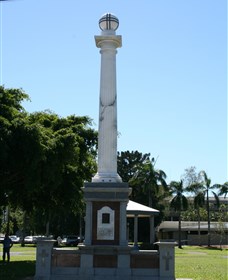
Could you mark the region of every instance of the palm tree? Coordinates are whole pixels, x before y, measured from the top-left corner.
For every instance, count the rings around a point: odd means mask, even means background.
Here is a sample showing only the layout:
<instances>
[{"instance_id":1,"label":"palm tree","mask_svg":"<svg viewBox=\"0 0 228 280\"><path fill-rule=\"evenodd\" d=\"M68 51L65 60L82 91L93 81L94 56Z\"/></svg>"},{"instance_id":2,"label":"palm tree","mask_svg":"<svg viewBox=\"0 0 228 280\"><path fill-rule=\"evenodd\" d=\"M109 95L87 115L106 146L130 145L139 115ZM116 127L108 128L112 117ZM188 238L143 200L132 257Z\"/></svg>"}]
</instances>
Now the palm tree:
<instances>
[{"instance_id":1,"label":"palm tree","mask_svg":"<svg viewBox=\"0 0 228 280\"><path fill-rule=\"evenodd\" d=\"M202 208L205 204L205 200L204 193L201 191L200 191L195 195L194 200L194 208L197 209L198 226L198 231L199 245L198 243L199 247L201 245L200 232L200 223L201 219L200 214L200 208Z\"/></svg>"},{"instance_id":2,"label":"palm tree","mask_svg":"<svg viewBox=\"0 0 228 280\"><path fill-rule=\"evenodd\" d=\"M167 196L168 191L168 187L166 181L166 175L164 171L156 169L155 168L156 161L155 161L153 157L152 160L146 160L145 162L139 169L136 173L133 179L136 182L143 184L144 190L146 191L148 198L148 206L151 207L153 206L153 202L159 198L161 198L162 195Z\"/></svg>"},{"instance_id":3,"label":"palm tree","mask_svg":"<svg viewBox=\"0 0 228 280\"><path fill-rule=\"evenodd\" d=\"M170 206L174 211L178 212L178 247L181 248L182 248L181 243L181 211L183 211L187 210L188 206L188 201L186 197L184 195L185 189L183 185L183 181L182 180L178 182L176 181L172 181L170 184L171 192L175 195L171 201Z\"/></svg>"},{"instance_id":4,"label":"palm tree","mask_svg":"<svg viewBox=\"0 0 228 280\"><path fill-rule=\"evenodd\" d=\"M228 182L225 182L225 183L221 185L222 184L215 184L214 186L219 189L218 197L219 196L223 196L223 194L225 199L228 193Z\"/></svg>"},{"instance_id":5,"label":"palm tree","mask_svg":"<svg viewBox=\"0 0 228 280\"><path fill-rule=\"evenodd\" d=\"M193 192L194 194L194 209L198 210L197 211L198 226L198 230L199 246L201 245L200 234L200 219L201 221L200 212L200 208L204 207L205 203L205 195L203 189L203 185L200 183L196 181L194 183L194 180L191 184L186 187L186 191L189 192Z\"/></svg>"},{"instance_id":6,"label":"palm tree","mask_svg":"<svg viewBox=\"0 0 228 280\"><path fill-rule=\"evenodd\" d=\"M205 171L201 171L200 173L201 179L201 183L200 183L203 190L204 196L206 193L206 204L207 214L208 232L208 247L210 247L211 241L210 234L211 236L210 223L210 213L209 196L209 191L213 189L217 188L217 185L212 185L211 187L211 179L209 179ZM219 200L218 195L214 192L212 191L213 194L216 201L216 203L219 207Z\"/></svg>"}]
</instances>

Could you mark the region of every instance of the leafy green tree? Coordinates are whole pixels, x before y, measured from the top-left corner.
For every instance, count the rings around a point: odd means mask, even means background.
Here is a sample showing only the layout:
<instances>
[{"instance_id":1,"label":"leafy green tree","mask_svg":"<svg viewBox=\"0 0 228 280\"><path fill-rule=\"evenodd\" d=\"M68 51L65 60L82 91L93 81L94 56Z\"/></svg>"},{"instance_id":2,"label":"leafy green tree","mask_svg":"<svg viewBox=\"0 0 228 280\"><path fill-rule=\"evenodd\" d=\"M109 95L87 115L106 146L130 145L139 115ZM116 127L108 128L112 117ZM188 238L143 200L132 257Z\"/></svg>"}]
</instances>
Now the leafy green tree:
<instances>
[{"instance_id":1,"label":"leafy green tree","mask_svg":"<svg viewBox=\"0 0 228 280\"><path fill-rule=\"evenodd\" d=\"M17 164L12 162L12 155L11 144L13 140L13 131L18 124L22 118L24 118L27 114L24 109L21 105L21 102L29 99L28 95L24 93L21 89L6 89L2 86L0 86L0 185L1 189L0 196L0 206L6 206L6 202L8 198L9 194L9 190L11 186L15 186L21 178L19 178L19 171L13 169L13 164ZM20 143L20 147L24 144Z\"/></svg>"},{"instance_id":2,"label":"leafy green tree","mask_svg":"<svg viewBox=\"0 0 228 280\"><path fill-rule=\"evenodd\" d=\"M150 154L143 154L137 151L127 151L119 153L118 151L117 156L117 167L118 173L124 182L128 182L130 187L132 188L132 192L130 196L131 199L135 201L143 203L142 193L142 189L140 184L137 184L134 178L135 178L136 174L141 167L150 159Z\"/></svg>"},{"instance_id":3,"label":"leafy green tree","mask_svg":"<svg viewBox=\"0 0 228 280\"><path fill-rule=\"evenodd\" d=\"M189 200L187 201L189 202L188 209L186 211L182 212L181 217L182 217L182 221L194 221L198 220L198 215L201 215L200 216L200 220L202 221L206 221L207 219L207 212L205 208L200 207L199 210L200 213L198 214L198 210L194 207L194 204L191 204Z\"/></svg>"},{"instance_id":4,"label":"leafy green tree","mask_svg":"<svg viewBox=\"0 0 228 280\"><path fill-rule=\"evenodd\" d=\"M200 187L199 189L197 184L193 184L195 185L191 185L192 189L193 192L194 190L194 199L193 203L194 209L196 212L196 217L193 219L186 219L189 220L197 220L198 222L198 244L200 247L201 243L200 226L201 218L201 214L204 213L202 210L204 208L205 204L205 198L204 194L201 189Z\"/></svg>"},{"instance_id":5,"label":"leafy green tree","mask_svg":"<svg viewBox=\"0 0 228 280\"><path fill-rule=\"evenodd\" d=\"M117 154L117 160L118 172L121 176L122 180L125 182L129 182L138 170L139 166L143 165L146 161L150 159L150 155L149 153L145 154L143 154L137 151L127 151L123 152L122 150L121 154L119 151Z\"/></svg>"},{"instance_id":6,"label":"leafy green tree","mask_svg":"<svg viewBox=\"0 0 228 280\"><path fill-rule=\"evenodd\" d=\"M191 167L187 169L185 169L185 174L181 177L183 177L183 181L186 187L186 190L189 192L193 192L194 194L194 210L195 208L197 212L198 230L198 236L199 244L197 245L201 245L200 232L200 224L201 218L200 213L201 213L200 209L205 206L205 196L203 190L202 184L200 182L200 177L198 173L197 175L196 168L197 167Z\"/></svg>"},{"instance_id":7,"label":"leafy green tree","mask_svg":"<svg viewBox=\"0 0 228 280\"><path fill-rule=\"evenodd\" d=\"M225 224L227 221L228 215L227 210L227 206L224 204L222 204L219 209L217 217L218 222L217 231L217 232L220 236L220 248L222 251L222 245L225 240L227 240L226 237L226 228Z\"/></svg>"},{"instance_id":8,"label":"leafy green tree","mask_svg":"<svg viewBox=\"0 0 228 280\"><path fill-rule=\"evenodd\" d=\"M91 120L87 117L70 116L63 119L50 111L28 114L21 105L21 102L29 98L22 90L10 90L0 86L0 180L1 188L0 205L6 205L6 196L8 199L8 204L15 208L18 207L27 213L25 216L35 217L36 212L43 216L43 220L47 225L58 216L70 216L69 213L78 213L83 211L84 207L82 200L81 188L85 180L89 181L96 169L95 157L96 157L97 134L94 130L90 128Z\"/></svg>"},{"instance_id":9,"label":"leafy green tree","mask_svg":"<svg viewBox=\"0 0 228 280\"><path fill-rule=\"evenodd\" d=\"M55 219L57 212L59 216L68 215L70 210L76 214L82 214L84 207L81 189L83 185L84 181L89 181L96 169L95 163L97 135L93 130L89 128L90 119L86 117L82 117L70 116L66 118L61 118L54 114L49 112L41 112L29 116L33 121L44 129L45 141L43 144L45 153L45 158L39 163L39 172L40 176L39 187L35 196L39 202L39 208L42 212L47 224L46 234L48 234L50 221Z\"/></svg>"},{"instance_id":10,"label":"leafy green tree","mask_svg":"<svg viewBox=\"0 0 228 280\"><path fill-rule=\"evenodd\" d=\"M146 160L146 162L141 166L139 168L137 172L134 177L137 183L138 182L143 187L144 191L145 194L148 199L147 203L149 207L155 207L158 205L159 201L160 200L167 196L168 191L168 187L166 181L166 175L164 171L162 170L156 169L155 166L156 162L154 158L150 159L152 160Z\"/></svg>"},{"instance_id":11,"label":"leafy green tree","mask_svg":"<svg viewBox=\"0 0 228 280\"><path fill-rule=\"evenodd\" d=\"M160 215L155 217L155 227L162 220L164 207L163 204L163 198L168 195L166 191L167 189L165 181L165 172L155 169L155 159L150 160L150 154L143 154L137 151L127 151L119 153L117 159L118 173L124 181L129 183L129 187L132 187L132 192L129 198L137 202L145 205L152 206L160 211ZM147 219L139 219L139 235L143 240L147 240L149 236L148 226ZM130 227L131 229L131 221L129 221Z\"/></svg>"},{"instance_id":12,"label":"leafy green tree","mask_svg":"<svg viewBox=\"0 0 228 280\"><path fill-rule=\"evenodd\" d=\"M155 168L156 162L153 157L150 161L150 154L143 154L136 151L131 152L127 151L125 152L118 153L117 161L118 165L118 173L124 181L129 183L129 185L132 189L132 192L130 198L140 203L147 205L151 207L156 207L160 201L168 194L168 188L165 179L166 179L166 175L164 171Z\"/></svg>"},{"instance_id":13,"label":"leafy green tree","mask_svg":"<svg viewBox=\"0 0 228 280\"><path fill-rule=\"evenodd\" d=\"M182 248L181 243L181 212L187 210L188 208L188 201L184 194L185 190L184 186L183 185L183 181L181 180L180 182L174 181L170 182L170 186L172 194L176 194L175 195L172 199L169 207L178 213L178 247L181 248Z\"/></svg>"},{"instance_id":14,"label":"leafy green tree","mask_svg":"<svg viewBox=\"0 0 228 280\"><path fill-rule=\"evenodd\" d=\"M196 208L199 210L199 207L204 207L202 206L206 204L207 215L208 231L208 246L210 246L211 238L210 239L211 234L210 225L211 217L210 208L209 197L209 193L210 191L213 195L216 201L217 206L219 207L220 203L218 195L213 191L211 190L219 188L220 189L220 193L225 193L226 189L226 185L218 185L220 184L211 185L211 180L207 175L205 171L202 171L197 174L196 172L196 168L195 167L191 167L191 168L185 170L186 172L184 177L187 184L186 190L195 194L194 203ZM200 216L198 220L199 222L200 218Z\"/></svg>"}]
</instances>

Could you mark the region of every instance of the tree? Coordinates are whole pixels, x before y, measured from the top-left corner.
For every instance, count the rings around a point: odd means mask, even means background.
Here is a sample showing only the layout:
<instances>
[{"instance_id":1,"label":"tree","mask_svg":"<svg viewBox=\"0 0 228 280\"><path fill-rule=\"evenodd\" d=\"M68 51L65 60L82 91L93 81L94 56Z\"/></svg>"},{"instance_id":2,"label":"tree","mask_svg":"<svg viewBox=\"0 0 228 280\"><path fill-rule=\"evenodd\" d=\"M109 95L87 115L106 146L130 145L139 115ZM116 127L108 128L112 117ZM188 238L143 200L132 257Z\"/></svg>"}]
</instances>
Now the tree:
<instances>
[{"instance_id":1,"label":"tree","mask_svg":"<svg viewBox=\"0 0 228 280\"><path fill-rule=\"evenodd\" d=\"M223 183L225 184L215 184L214 186L219 189L218 197L219 196L224 196L225 199L228 193L228 182Z\"/></svg>"},{"instance_id":2,"label":"tree","mask_svg":"<svg viewBox=\"0 0 228 280\"><path fill-rule=\"evenodd\" d=\"M183 181L186 187L186 190L189 192L193 192L194 194L194 209L196 209L197 213L198 229L198 233L199 245L201 245L200 232L200 222L201 220L200 211L201 213L200 208L204 207L205 203L205 199L203 189L202 184L200 184L200 177L198 173L197 175L196 168L197 167L191 167L187 169L185 169L185 174L181 177L183 177Z\"/></svg>"},{"instance_id":3,"label":"tree","mask_svg":"<svg viewBox=\"0 0 228 280\"><path fill-rule=\"evenodd\" d=\"M209 196L209 191L210 191L215 188L216 188L216 185L211 186L211 179L209 179L205 171L202 171L199 173L201 177L201 185L204 189L204 193L206 196L206 204L207 214L208 232L208 247L210 246L211 240L210 220L210 213ZM219 207L219 200L218 195L214 192L212 190L212 195L213 193L215 200L216 198L216 203Z\"/></svg>"},{"instance_id":4,"label":"tree","mask_svg":"<svg viewBox=\"0 0 228 280\"><path fill-rule=\"evenodd\" d=\"M124 182L128 182L130 187L132 188L132 192L130 196L131 199L136 201L139 202L143 203L142 193L142 189L140 184L137 184L134 178L135 178L136 174L138 171L146 162L150 158L150 154L149 153L145 154L143 154L137 151L127 151L119 153L118 151L117 156L117 165L118 173Z\"/></svg>"},{"instance_id":5,"label":"tree","mask_svg":"<svg viewBox=\"0 0 228 280\"><path fill-rule=\"evenodd\" d=\"M12 208L18 207L33 217L37 211L43 218L47 224L56 217L69 215L69 213L81 213L84 208L82 200L81 188L85 180L89 181L96 170L96 163L95 163L97 140L97 134L94 130L90 128L91 120L87 117L69 116L64 119L49 111L28 114L21 105L22 101L29 98L22 90L10 90L0 86L0 178L1 190L0 205L6 205L6 196Z\"/></svg>"},{"instance_id":6,"label":"tree","mask_svg":"<svg viewBox=\"0 0 228 280\"><path fill-rule=\"evenodd\" d=\"M199 217L197 216L200 216L200 220L202 221L206 221L207 219L207 212L205 208L203 207L199 207L199 212L198 214L198 209L195 208L194 203L192 205L189 199L188 200L188 204L189 202L188 209L186 211L182 212L181 217L182 215L182 221L198 221ZM198 230L200 230L200 227L198 227Z\"/></svg>"},{"instance_id":7,"label":"tree","mask_svg":"<svg viewBox=\"0 0 228 280\"><path fill-rule=\"evenodd\" d=\"M154 207L158 204L159 200L167 196L168 191L168 187L166 183L166 175L164 171L162 170L156 169L155 166L156 162L154 158L151 159L147 159L143 165L139 167L139 168L135 175L134 179L140 184L141 184L144 189L144 194L145 192L147 199L148 197L148 201L146 204L150 207Z\"/></svg>"},{"instance_id":8,"label":"tree","mask_svg":"<svg viewBox=\"0 0 228 280\"><path fill-rule=\"evenodd\" d=\"M20 120L24 118L27 114L24 109L21 105L21 102L29 99L28 95L24 93L21 89L6 89L2 86L0 86L0 184L1 188L0 199L0 205L6 206L6 196L8 199L8 194L9 188L13 185L17 184L18 180L18 172L12 172L12 160L9 159L12 158L12 152L10 144L13 138L13 131L18 124ZM20 147L24 144L22 143L24 142L20 143Z\"/></svg>"},{"instance_id":9,"label":"tree","mask_svg":"<svg viewBox=\"0 0 228 280\"><path fill-rule=\"evenodd\" d=\"M184 186L188 189L189 187L190 186L199 182L200 181L200 177L198 172L197 174L196 168L195 166L191 166L191 167L185 169L185 172L181 177L183 181Z\"/></svg>"},{"instance_id":10,"label":"tree","mask_svg":"<svg viewBox=\"0 0 228 280\"><path fill-rule=\"evenodd\" d=\"M139 166L143 165L150 157L150 155L149 153L145 154L143 154L137 151L127 151L123 152L123 150L120 154L120 152L117 152L117 159L118 175L119 173L121 177L124 182L129 182L138 170Z\"/></svg>"},{"instance_id":11,"label":"tree","mask_svg":"<svg viewBox=\"0 0 228 280\"><path fill-rule=\"evenodd\" d=\"M200 221L201 223L200 208L202 208L205 204L205 200L204 193L201 191L199 189L195 195L194 200L194 208L197 209L197 213L198 227L198 234L199 242L199 246L201 245L201 241L200 236L201 235L200 230Z\"/></svg>"},{"instance_id":12,"label":"tree","mask_svg":"<svg viewBox=\"0 0 228 280\"><path fill-rule=\"evenodd\" d=\"M124 181L129 183L129 185L132 189L131 198L136 201L143 204L147 205L150 207L156 207L161 199L168 195L168 188L165 179L166 179L166 175L164 171L155 168L156 161L153 157L150 161L150 154L143 154L136 151L131 152L127 151L125 152L118 153L117 161L118 165L118 173Z\"/></svg>"},{"instance_id":13,"label":"tree","mask_svg":"<svg viewBox=\"0 0 228 280\"><path fill-rule=\"evenodd\" d=\"M197 187L197 185L195 185L195 191L194 189L195 194L194 199L194 208L196 209L197 213L198 229L198 233L199 245L198 243L199 247L201 245L200 230L200 224L201 220L200 211L201 213L200 208L204 207L205 204L205 200L204 193L202 192L200 187ZM193 184L192 187L194 188Z\"/></svg>"},{"instance_id":14,"label":"tree","mask_svg":"<svg viewBox=\"0 0 228 280\"><path fill-rule=\"evenodd\" d=\"M205 171L200 171L197 175L195 166L190 168L185 170L185 175L184 177L187 184L186 190L195 194L194 203L196 207L202 207L205 203L206 201L207 218L208 228L208 246L210 246L210 237L211 233L210 226L210 219L211 221L210 213L209 192L211 191L216 201L218 208L220 204L218 195L214 192L212 190L220 187L220 192L221 194L221 190L225 191L225 187L219 184L211 185L211 179L209 179ZM201 217L199 217L198 222L200 218Z\"/></svg>"},{"instance_id":15,"label":"tree","mask_svg":"<svg viewBox=\"0 0 228 280\"><path fill-rule=\"evenodd\" d=\"M225 224L227 220L228 215L227 210L227 206L223 204L222 204L219 210L218 217L217 216L218 221L217 232L220 236L220 249L222 250L223 239L225 242L226 238L226 228Z\"/></svg>"},{"instance_id":16,"label":"tree","mask_svg":"<svg viewBox=\"0 0 228 280\"><path fill-rule=\"evenodd\" d=\"M183 185L183 181L181 180L180 182L174 181L171 182L170 185L171 190L172 194L175 194L171 201L170 206L174 211L178 212L178 247L181 248L182 248L181 243L181 212L187 210L188 206L188 201L184 194L185 190L184 186Z\"/></svg>"},{"instance_id":17,"label":"tree","mask_svg":"<svg viewBox=\"0 0 228 280\"><path fill-rule=\"evenodd\" d=\"M70 116L66 118L61 118L50 112L41 112L30 115L31 121L36 123L44 130L45 142L42 143L44 147L44 159L38 164L39 178L39 186L36 193L39 203L36 207L41 211L46 222L46 233L48 236L49 230L49 225L51 221L56 220L56 216L69 215L69 212L73 212L76 215L82 215L84 208L81 189L83 185L84 181L90 181L96 169L95 159L96 153L97 134L93 130L89 128L90 120L88 117L82 117Z\"/></svg>"},{"instance_id":18,"label":"tree","mask_svg":"<svg viewBox=\"0 0 228 280\"><path fill-rule=\"evenodd\" d=\"M160 222L163 216L163 212L164 208L163 204L163 198L168 195L167 191L167 186L165 182L165 172L155 169L155 163L154 159L150 160L150 153L144 154L137 151L127 151L119 153L117 159L118 173L121 177L123 181L128 182L130 187L132 188L132 192L129 198L137 202L145 205L152 206L160 211L160 215L155 217L155 226ZM149 230L147 233L148 226L147 219L140 219L139 222L140 223L139 232L140 237L146 240L149 236ZM131 221L128 222L131 224Z\"/></svg>"}]
</instances>

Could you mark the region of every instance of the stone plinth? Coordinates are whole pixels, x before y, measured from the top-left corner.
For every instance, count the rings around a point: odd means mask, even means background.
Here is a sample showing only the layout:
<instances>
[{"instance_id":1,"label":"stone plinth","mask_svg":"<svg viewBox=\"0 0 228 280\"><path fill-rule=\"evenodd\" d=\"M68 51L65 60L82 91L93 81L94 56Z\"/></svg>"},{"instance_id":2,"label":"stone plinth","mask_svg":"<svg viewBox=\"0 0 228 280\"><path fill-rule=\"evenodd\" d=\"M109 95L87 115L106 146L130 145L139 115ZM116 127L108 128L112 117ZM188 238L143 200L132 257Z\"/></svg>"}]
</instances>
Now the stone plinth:
<instances>
[{"instance_id":1,"label":"stone plinth","mask_svg":"<svg viewBox=\"0 0 228 280\"><path fill-rule=\"evenodd\" d=\"M91 246L79 245L79 250L75 251L64 249L53 249L52 256L52 264L50 278L41 278L39 279L58 280L102 280L106 279L111 280L159 280L159 255L157 251L137 251L128 246Z\"/></svg>"},{"instance_id":2,"label":"stone plinth","mask_svg":"<svg viewBox=\"0 0 228 280\"><path fill-rule=\"evenodd\" d=\"M81 255L81 267L79 271L79 277L80 275L95 277L92 279L100 279L101 276L109 275L110 279L123 280L127 279L131 280L136 279L148 279L149 274L151 277L150 279L158 279L159 273L159 255L157 251L135 251L132 247L126 246L79 246Z\"/></svg>"},{"instance_id":3,"label":"stone plinth","mask_svg":"<svg viewBox=\"0 0 228 280\"><path fill-rule=\"evenodd\" d=\"M41 238L42 239L37 239L36 261L36 274L34 279L37 280L49 280L50 275L51 273L51 269L52 251L53 245L56 240L53 240Z\"/></svg>"},{"instance_id":4,"label":"stone plinth","mask_svg":"<svg viewBox=\"0 0 228 280\"><path fill-rule=\"evenodd\" d=\"M80 254L79 250L71 250L55 248L52 253L52 266L53 268L58 267L80 267Z\"/></svg>"},{"instance_id":5,"label":"stone plinth","mask_svg":"<svg viewBox=\"0 0 228 280\"><path fill-rule=\"evenodd\" d=\"M85 238L84 245L114 245L127 246L128 243L126 229L127 231L126 216L126 211L128 200L129 195L131 191L127 183L113 183L94 182L90 183L85 183L83 188L84 194L84 199L86 203L85 231Z\"/></svg>"},{"instance_id":6,"label":"stone plinth","mask_svg":"<svg viewBox=\"0 0 228 280\"><path fill-rule=\"evenodd\" d=\"M131 188L129 188L128 183L117 183L97 182L93 182L91 183L85 183L83 188L85 201L128 201L131 190Z\"/></svg>"},{"instance_id":7,"label":"stone plinth","mask_svg":"<svg viewBox=\"0 0 228 280\"><path fill-rule=\"evenodd\" d=\"M131 268L134 269L150 268L151 269L158 269L159 267L159 255L157 251L156 250L152 251L151 250L135 251L135 250L131 252Z\"/></svg>"},{"instance_id":8,"label":"stone plinth","mask_svg":"<svg viewBox=\"0 0 228 280\"><path fill-rule=\"evenodd\" d=\"M178 244L175 242L160 241L155 243L156 244L159 246L160 270L160 280L175 280L175 246Z\"/></svg>"},{"instance_id":9,"label":"stone plinth","mask_svg":"<svg viewBox=\"0 0 228 280\"><path fill-rule=\"evenodd\" d=\"M174 250L175 242L156 242L160 249L159 252L155 250L145 250L141 251L129 246L93 245L89 246L79 245L79 250L52 248L54 241L52 240L44 240L38 241L37 248L37 259L35 280L120 280L174 280Z\"/></svg>"}]
</instances>

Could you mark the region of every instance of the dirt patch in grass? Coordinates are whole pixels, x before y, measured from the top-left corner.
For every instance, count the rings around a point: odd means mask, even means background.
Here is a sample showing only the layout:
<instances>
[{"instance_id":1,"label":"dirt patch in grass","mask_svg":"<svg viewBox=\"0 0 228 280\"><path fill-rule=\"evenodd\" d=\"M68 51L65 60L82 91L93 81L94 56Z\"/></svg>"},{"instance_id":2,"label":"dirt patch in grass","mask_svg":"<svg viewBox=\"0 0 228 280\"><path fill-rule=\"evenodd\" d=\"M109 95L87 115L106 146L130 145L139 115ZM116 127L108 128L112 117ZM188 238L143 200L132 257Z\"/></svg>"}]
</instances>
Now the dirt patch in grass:
<instances>
[{"instance_id":1,"label":"dirt patch in grass","mask_svg":"<svg viewBox=\"0 0 228 280\"><path fill-rule=\"evenodd\" d=\"M201 255L205 255L208 253L202 252L188 251L190 252L186 252L189 254Z\"/></svg>"}]
</instances>

